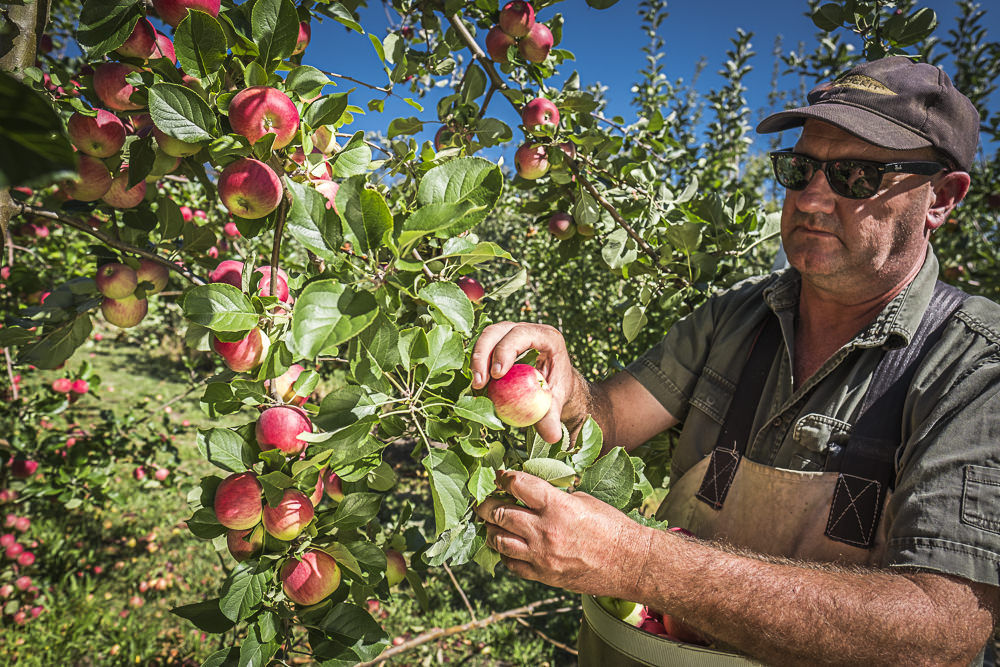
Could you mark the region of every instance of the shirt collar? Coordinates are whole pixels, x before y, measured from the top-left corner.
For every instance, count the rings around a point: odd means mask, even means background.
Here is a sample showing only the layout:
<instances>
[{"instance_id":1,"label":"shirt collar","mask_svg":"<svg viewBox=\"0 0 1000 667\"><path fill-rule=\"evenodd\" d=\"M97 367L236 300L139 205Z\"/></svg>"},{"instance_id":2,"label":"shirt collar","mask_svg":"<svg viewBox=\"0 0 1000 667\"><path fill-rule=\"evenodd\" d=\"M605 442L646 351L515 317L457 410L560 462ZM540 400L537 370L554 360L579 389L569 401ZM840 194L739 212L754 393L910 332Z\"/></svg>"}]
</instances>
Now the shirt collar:
<instances>
[{"instance_id":1,"label":"shirt collar","mask_svg":"<svg viewBox=\"0 0 1000 667\"><path fill-rule=\"evenodd\" d=\"M853 345L860 347L875 347L886 346L891 349L908 345L921 321L931 299L939 271L939 264L932 248L928 245L928 251L921 269L911 282L896 297L891 300L871 323L854 338ZM797 310L801 285L801 276L795 268L789 268L778 272L775 281L763 291L764 300L775 313L788 310Z\"/></svg>"}]
</instances>

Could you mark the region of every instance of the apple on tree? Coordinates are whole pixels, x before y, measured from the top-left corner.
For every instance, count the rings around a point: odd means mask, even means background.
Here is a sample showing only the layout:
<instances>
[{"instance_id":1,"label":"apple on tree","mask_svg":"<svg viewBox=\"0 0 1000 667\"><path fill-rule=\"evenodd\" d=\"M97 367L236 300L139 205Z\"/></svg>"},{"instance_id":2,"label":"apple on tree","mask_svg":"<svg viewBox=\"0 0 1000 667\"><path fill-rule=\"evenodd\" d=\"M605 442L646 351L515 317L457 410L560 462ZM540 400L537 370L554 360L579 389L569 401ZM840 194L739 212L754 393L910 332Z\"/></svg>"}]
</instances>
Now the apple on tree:
<instances>
[{"instance_id":1,"label":"apple on tree","mask_svg":"<svg viewBox=\"0 0 1000 667\"><path fill-rule=\"evenodd\" d=\"M259 366L265 358L270 347L269 337L259 328L255 327L244 338L233 342L223 341L214 336L212 344L213 348L222 358L227 367L236 372L247 372Z\"/></svg>"},{"instance_id":2,"label":"apple on tree","mask_svg":"<svg viewBox=\"0 0 1000 667\"><path fill-rule=\"evenodd\" d=\"M479 303L485 294L485 290L479 282L468 276L462 276L456 280L456 283L470 300L475 303Z\"/></svg>"},{"instance_id":3,"label":"apple on tree","mask_svg":"<svg viewBox=\"0 0 1000 667\"><path fill-rule=\"evenodd\" d=\"M285 595L292 601L300 605L307 606L315 605L328 597L339 587L341 579L340 569L333 557L321 550L313 548L304 552L299 559L291 558L282 566L279 576Z\"/></svg>"},{"instance_id":4,"label":"apple on tree","mask_svg":"<svg viewBox=\"0 0 1000 667\"><path fill-rule=\"evenodd\" d=\"M321 477L323 481L325 494L329 498L335 502L341 502L345 496L343 492L341 480L337 474L325 467L321 472Z\"/></svg>"},{"instance_id":5,"label":"apple on tree","mask_svg":"<svg viewBox=\"0 0 1000 667\"><path fill-rule=\"evenodd\" d=\"M102 313L106 321L121 328L130 328L139 324L145 317L148 311L148 302L146 298L140 299L133 295L121 299L103 298L101 305Z\"/></svg>"},{"instance_id":6,"label":"apple on tree","mask_svg":"<svg viewBox=\"0 0 1000 667\"><path fill-rule=\"evenodd\" d=\"M224 260L218 264L216 268L210 272L209 277L210 281L214 283L224 283L232 285L238 289L242 289L242 274L244 263L236 260ZM229 224L234 224L234 228L236 223L226 223Z\"/></svg>"},{"instance_id":7,"label":"apple on tree","mask_svg":"<svg viewBox=\"0 0 1000 667\"><path fill-rule=\"evenodd\" d=\"M541 144L525 143L516 150L514 158L516 170L519 176L530 181L544 176L548 171L550 166L545 146Z\"/></svg>"},{"instance_id":8,"label":"apple on tree","mask_svg":"<svg viewBox=\"0 0 1000 667\"><path fill-rule=\"evenodd\" d=\"M314 508L309 498L303 493L296 489L289 488L284 490L283 496L277 505L273 507L266 503L263 506L263 524L267 533L279 540L290 541L296 538L305 528L314 517Z\"/></svg>"},{"instance_id":9,"label":"apple on tree","mask_svg":"<svg viewBox=\"0 0 1000 667\"><path fill-rule=\"evenodd\" d=\"M386 581L390 588L394 587L398 584L405 578L407 571L407 564L403 555L394 549L387 549L385 553L387 562Z\"/></svg>"},{"instance_id":10,"label":"apple on tree","mask_svg":"<svg viewBox=\"0 0 1000 667\"><path fill-rule=\"evenodd\" d=\"M299 113L293 102L284 92L270 86L254 86L242 90L233 97L228 108L229 120L234 132L243 135L253 144L268 134L274 134L275 138L272 147L278 149L285 147L292 141L299 127Z\"/></svg>"},{"instance_id":11,"label":"apple on tree","mask_svg":"<svg viewBox=\"0 0 1000 667\"><path fill-rule=\"evenodd\" d=\"M170 60L172 64L177 65L177 60L175 50L172 40L165 34L157 32L155 39L156 44L152 58L166 58Z\"/></svg>"},{"instance_id":12,"label":"apple on tree","mask_svg":"<svg viewBox=\"0 0 1000 667\"><path fill-rule=\"evenodd\" d=\"M553 130L558 127L560 116L557 106L550 100L543 98L535 98L523 106L521 114L522 122L530 134L545 134L550 128Z\"/></svg>"},{"instance_id":13,"label":"apple on tree","mask_svg":"<svg viewBox=\"0 0 1000 667\"><path fill-rule=\"evenodd\" d=\"M272 269L270 265L264 265L254 269L254 274L260 274L263 276L257 281L258 296L271 296L272 280L271 281ZM280 301L287 302L289 298L290 294L289 288L287 282L287 274L279 267L274 287L274 294Z\"/></svg>"},{"instance_id":14,"label":"apple on tree","mask_svg":"<svg viewBox=\"0 0 1000 667\"><path fill-rule=\"evenodd\" d=\"M266 164L258 160L250 158L241 158L225 166L218 180L218 190L220 198L228 210L236 216L249 219L258 219L266 216L276 209L283 195L283 187L276 173Z\"/></svg>"},{"instance_id":15,"label":"apple on tree","mask_svg":"<svg viewBox=\"0 0 1000 667\"><path fill-rule=\"evenodd\" d=\"M256 527L240 530L233 530L231 529L227 531L227 546L230 553L236 561L241 562L246 560L258 554L263 550L264 536L264 528L259 523Z\"/></svg>"},{"instance_id":16,"label":"apple on tree","mask_svg":"<svg viewBox=\"0 0 1000 667\"><path fill-rule=\"evenodd\" d=\"M495 411L499 419L510 426L519 427L531 426L539 421L551 408L552 394L543 375L534 367L527 364L514 364L503 377L491 379L486 388L487 395L494 405Z\"/></svg>"},{"instance_id":17,"label":"apple on tree","mask_svg":"<svg viewBox=\"0 0 1000 667\"><path fill-rule=\"evenodd\" d=\"M518 38L527 36L535 24L535 12L533 7L530 3L523 0L512 0L504 6L499 15L498 24L503 31L512 37Z\"/></svg>"},{"instance_id":18,"label":"apple on tree","mask_svg":"<svg viewBox=\"0 0 1000 667\"><path fill-rule=\"evenodd\" d=\"M67 132L72 143L82 153L99 158L111 157L119 152L124 144L126 136L124 124L115 114L103 109L98 109L95 116L89 116L79 112L74 113L70 118L67 124Z\"/></svg>"},{"instance_id":19,"label":"apple on tree","mask_svg":"<svg viewBox=\"0 0 1000 667\"><path fill-rule=\"evenodd\" d=\"M274 395L280 400L288 404L300 406L306 401L307 397L296 393L294 389L294 384L305 369L302 365L296 363L291 365L284 373L273 380L269 381L265 386L273 386Z\"/></svg>"},{"instance_id":20,"label":"apple on tree","mask_svg":"<svg viewBox=\"0 0 1000 667\"><path fill-rule=\"evenodd\" d=\"M492 60L498 63L504 64L509 62L508 55L508 48L516 44L516 40L505 32L498 26L492 26L487 34L485 41L486 49Z\"/></svg>"},{"instance_id":21,"label":"apple on tree","mask_svg":"<svg viewBox=\"0 0 1000 667\"><path fill-rule=\"evenodd\" d=\"M95 201L103 197L110 190L112 183L112 177L104 162L97 158L84 154L78 154L77 176L74 180L65 184L64 188L68 196L72 199L86 202Z\"/></svg>"},{"instance_id":22,"label":"apple on tree","mask_svg":"<svg viewBox=\"0 0 1000 667\"><path fill-rule=\"evenodd\" d=\"M197 143L183 141L169 136L154 126L152 132L158 148L164 153L169 156L179 158L189 157L198 153L201 149L201 145Z\"/></svg>"},{"instance_id":23,"label":"apple on tree","mask_svg":"<svg viewBox=\"0 0 1000 667\"><path fill-rule=\"evenodd\" d=\"M126 75L140 70L137 67L123 63L111 62L105 62L96 67L93 76L93 85L96 93L105 107L115 111L126 111L143 109L142 105L131 101L131 96L137 89L126 81Z\"/></svg>"},{"instance_id":24,"label":"apple on tree","mask_svg":"<svg viewBox=\"0 0 1000 667\"><path fill-rule=\"evenodd\" d=\"M141 180L131 188L128 188L128 178L129 170L127 164L123 164L118 174L113 177L110 187L101 199L113 208L122 209L133 208L142 202L146 194L146 180Z\"/></svg>"},{"instance_id":25,"label":"apple on tree","mask_svg":"<svg viewBox=\"0 0 1000 667\"><path fill-rule=\"evenodd\" d=\"M156 46L156 31L148 19L143 17L138 20L132 32L122 45L116 49L116 53L120 56L139 59L144 61L153 56Z\"/></svg>"},{"instance_id":26,"label":"apple on tree","mask_svg":"<svg viewBox=\"0 0 1000 667\"><path fill-rule=\"evenodd\" d=\"M255 472L232 473L218 485L213 502L213 507L217 520L225 527L234 530L245 530L255 527L261 520L263 505L261 495L263 490Z\"/></svg>"},{"instance_id":27,"label":"apple on tree","mask_svg":"<svg viewBox=\"0 0 1000 667\"><path fill-rule=\"evenodd\" d=\"M152 0L153 7L164 22L175 28L187 15L189 9L201 11L209 14L214 17L218 16L221 6L221 0Z\"/></svg>"},{"instance_id":28,"label":"apple on tree","mask_svg":"<svg viewBox=\"0 0 1000 667\"><path fill-rule=\"evenodd\" d=\"M261 450L277 449L288 455L296 455L302 453L310 443L297 437L303 432L312 433L312 424L304 410L295 406L284 405L271 407L263 411L258 418L255 427L255 435Z\"/></svg>"},{"instance_id":29,"label":"apple on tree","mask_svg":"<svg viewBox=\"0 0 1000 667\"><path fill-rule=\"evenodd\" d=\"M554 43L554 39L552 34L548 27L544 24L536 21L531 28L530 32L518 42L518 49L520 54L528 61L534 63L540 63L546 60Z\"/></svg>"},{"instance_id":30,"label":"apple on tree","mask_svg":"<svg viewBox=\"0 0 1000 667\"><path fill-rule=\"evenodd\" d=\"M169 270L164 265L147 258L141 258L136 273L138 285L146 284L145 289L147 295L155 294L163 290L167 285L169 278Z\"/></svg>"},{"instance_id":31,"label":"apple on tree","mask_svg":"<svg viewBox=\"0 0 1000 667\"><path fill-rule=\"evenodd\" d=\"M138 277L136 271L129 266L121 263L113 262L99 267L95 280L96 285L102 296L114 299L122 299L133 294L138 284Z\"/></svg>"},{"instance_id":32,"label":"apple on tree","mask_svg":"<svg viewBox=\"0 0 1000 667\"><path fill-rule=\"evenodd\" d=\"M291 55L297 55L304 52L310 42L311 36L311 28L309 23L305 21L299 23L299 31L297 41L294 49Z\"/></svg>"}]
</instances>

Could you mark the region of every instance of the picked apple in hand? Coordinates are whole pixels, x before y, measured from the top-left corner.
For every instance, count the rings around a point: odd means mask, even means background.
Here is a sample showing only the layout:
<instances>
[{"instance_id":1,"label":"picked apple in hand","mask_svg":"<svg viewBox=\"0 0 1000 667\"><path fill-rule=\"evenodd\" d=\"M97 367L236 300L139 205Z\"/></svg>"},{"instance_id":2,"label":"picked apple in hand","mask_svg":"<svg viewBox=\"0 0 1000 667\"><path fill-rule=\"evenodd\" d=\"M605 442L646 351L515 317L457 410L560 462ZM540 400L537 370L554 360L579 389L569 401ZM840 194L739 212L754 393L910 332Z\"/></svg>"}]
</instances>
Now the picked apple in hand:
<instances>
[{"instance_id":1,"label":"picked apple in hand","mask_svg":"<svg viewBox=\"0 0 1000 667\"><path fill-rule=\"evenodd\" d=\"M514 364L503 377L492 379L486 387L487 395L494 404L495 410L499 419L510 426L525 427L537 423L548 411L551 405L552 397L551 392L543 375L533 366L525 364Z\"/></svg>"}]
</instances>

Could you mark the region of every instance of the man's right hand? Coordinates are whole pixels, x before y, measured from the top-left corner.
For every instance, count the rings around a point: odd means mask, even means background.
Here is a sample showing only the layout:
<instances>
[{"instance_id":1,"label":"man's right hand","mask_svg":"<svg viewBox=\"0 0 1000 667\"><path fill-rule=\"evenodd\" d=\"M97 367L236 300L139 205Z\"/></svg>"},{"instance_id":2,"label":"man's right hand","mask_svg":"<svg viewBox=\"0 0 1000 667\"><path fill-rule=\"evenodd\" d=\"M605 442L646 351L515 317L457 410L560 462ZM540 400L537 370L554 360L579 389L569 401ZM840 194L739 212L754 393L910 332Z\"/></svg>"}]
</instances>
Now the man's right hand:
<instances>
[{"instance_id":1,"label":"man's right hand","mask_svg":"<svg viewBox=\"0 0 1000 667\"><path fill-rule=\"evenodd\" d=\"M473 389L483 389L490 379L503 377L521 355L531 349L538 350L536 366L545 378L552 393L552 404L549 411L534 427L543 439L551 443L557 442L562 436L561 422L566 421L572 425L587 414L587 385L581 376L573 370L562 334L555 328L547 325L528 323L500 322L486 327L476 342L472 353L471 368L473 375Z\"/></svg>"}]
</instances>

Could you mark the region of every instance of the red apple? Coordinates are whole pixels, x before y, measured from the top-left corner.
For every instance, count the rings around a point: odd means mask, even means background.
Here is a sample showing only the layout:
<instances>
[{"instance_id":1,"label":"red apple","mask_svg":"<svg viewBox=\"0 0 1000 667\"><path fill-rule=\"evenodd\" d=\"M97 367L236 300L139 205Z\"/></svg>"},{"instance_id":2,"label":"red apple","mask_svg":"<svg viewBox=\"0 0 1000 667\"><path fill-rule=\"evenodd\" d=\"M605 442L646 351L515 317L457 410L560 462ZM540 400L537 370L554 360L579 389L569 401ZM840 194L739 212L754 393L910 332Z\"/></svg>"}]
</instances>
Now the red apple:
<instances>
[{"instance_id":1,"label":"red apple","mask_svg":"<svg viewBox=\"0 0 1000 667\"><path fill-rule=\"evenodd\" d=\"M226 283L242 289L242 280L243 262L235 260L224 260L218 264L216 268L209 274L210 281L214 283Z\"/></svg>"},{"instance_id":2,"label":"red apple","mask_svg":"<svg viewBox=\"0 0 1000 667\"><path fill-rule=\"evenodd\" d=\"M554 43L554 40L551 32L545 24L536 22L532 27L529 33L518 42L518 48L521 55L530 62L537 63L543 62L547 58Z\"/></svg>"},{"instance_id":3,"label":"red apple","mask_svg":"<svg viewBox=\"0 0 1000 667\"><path fill-rule=\"evenodd\" d=\"M274 149L282 148L289 144L296 134L299 124L299 113L291 99L283 92L275 88L267 86L254 86L242 90L233 97L228 108L229 120L233 131L244 136L253 144L267 134L271 133L276 134L273 145Z\"/></svg>"},{"instance_id":4,"label":"red apple","mask_svg":"<svg viewBox=\"0 0 1000 667\"><path fill-rule=\"evenodd\" d=\"M37 470L39 463L36 461L18 458L14 460L11 466L11 472L14 477L20 479L25 479L32 476Z\"/></svg>"},{"instance_id":5,"label":"red apple","mask_svg":"<svg viewBox=\"0 0 1000 667\"><path fill-rule=\"evenodd\" d=\"M152 133L160 150L169 156L182 158L191 156L197 154L201 149L201 144L197 143L187 142L174 138L162 132L159 128L153 127Z\"/></svg>"},{"instance_id":6,"label":"red apple","mask_svg":"<svg viewBox=\"0 0 1000 667\"><path fill-rule=\"evenodd\" d=\"M222 357L225 364L232 370L238 372L245 372L256 368L265 358L270 346L270 339L258 328L254 328L241 340L233 342L220 341L213 335L213 348Z\"/></svg>"},{"instance_id":7,"label":"red apple","mask_svg":"<svg viewBox=\"0 0 1000 667\"><path fill-rule=\"evenodd\" d=\"M93 80L94 89L105 107L115 111L125 111L142 109L142 105L131 101L130 97L136 91L135 87L125 81L126 76L132 72L138 71L138 68L128 64L113 62L107 62L99 65L94 71Z\"/></svg>"},{"instance_id":8,"label":"red apple","mask_svg":"<svg viewBox=\"0 0 1000 667\"><path fill-rule=\"evenodd\" d=\"M230 221L224 224L223 231L225 236L232 239L238 238L242 236L236 224Z\"/></svg>"},{"instance_id":9,"label":"red apple","mask_svg":"<svg viewBox=\"0 0 1000 667\"><path fill-rule=\"evenodd\" d=\"M261 499L262 487L253 471L238 473L233 473L220 483L217 488L213 502L213 507L217 520L225 527L234 530L247 530L257 525L261 519L263 503Z\"/></svg>"},{"instance_id":10,"label":"red apple","mask_svg":"<svg viewBox=\"0 0 1000 667\"><path fill-rule=\"evenodd\" d=\"M500 63L505 63L509 62L507 54L508 48L516 43L513 37L507 34L498 26L492 26L487 34L485 41L486 49L493 61Z\"/></svg>"},{"instance_id":11,"label":"red apple","mask_svg":"<svg viewBox=\"0 0 1000 667\"><path fill-rule=\"evenodd\" d=\"M319 474L313 491L308 498L314 509L323 500L324 488L322 474Z\"/></svg>"},{"instance_id":12,"label":"red apple","mask_svg":"<svg viewBox=\"0 0 1000 667\"><path fill-rule=\"evenodd\" d=\"M26 532L30 527L31 523L29 517L26 516L16 517L13 527L19 532Z\"/></svg>"},{"instance_id":13,"label":"red apple","mask_svg":"<svg viewBox=\"0 0 1000 667\"><path fill-rule=\"evenodd\" d=\"M491 379L486 389L487 395L493 403L498 417L509 426L524 427L535 424L548 412L551 405L552 396L544 376L535 367L525 364L514 364L503 377Z\"/></svg>"},{"instance_id":14,"label":"red apple","mask_svg":"<svg viewBox=\"0 0 1000 667\"><path fill-rule=\"evenodd\" d=\"M60 378L52 382L51 388L58 393L68 393L72 391L72 381L68 378Z\"/></svg>"},{"instance_id":15,"label":"red apple","mask_svg":"<svg viewBox=\"0 0 1000 667\"><path fill-rule=\"evenodd\" d=\"M331 180L323 180L325 181L313 182L314 189L321 193L326 199L326 210L332 209L339 214L336 205L336 196L339 190L339 184Z\"/></svg>"},{"instance_id":16,"label":"red apple","mask_svg":"<svg viewBox=\"0 0 1000 667\"><path fill-rule=\"evenodd\" d=\"M169 37L163 33L157 32L155 38L156 44L151 58L168 58L174 65L178 64L173 43Z\"/></svg>"},{"instance_id":17,"label":"red apple","mask_svg":"<svg viewBox=\"0 0 1000 667\"><path fill-rule=\"evenodd\" d=\"M165 481L169 475L170 472L168 468L158 467L154 473L154 478L158 481Z\"/></svg>"},{"instance_id":18,"label":"red apple","mask_svg":"<svg viewBox=\"0 0 1000 667\"><path fill-rule=\"evenodd\" d=\"M29 551L25 551L18 556L17 561L18 565L24 567L28 567L35 563L35 557L33 553Z\"/></svg>"},{"instance_id":19,"label":"red apple","mask_svg":"<svg viewBox=\"0 0 1000 667\"><path fill-rule=\"evenodd\" d=\"M266 265L255 268L254 274L263 274L257 283L258 296L270 296L272 283L271 278L272 273L270 265ZM279 268L277 275L277 279L274 286L274 295L281 301L288 301L290 293L287 283L287 274Z\"/></svg>"},{"instance_id":20,"label":"red apple","mask_svg":"<svg viewBox=\"0 0 1000 667\"><path fill-rule=\"evenodd\" d=\"M99 267L95 280L98 289L103 296L114 299L122 299L133 294L138 284L137 272L129 266L119 263L109 263Z\"/></svg>"},{"instance_id":21,"label":"red apple","mask_svg":"<svg viewBox=\"0 0 1000 667\"><path fill-rule=\"evenodd\" d=\"M279 178L271 168L262 162L249 158L241 158L229 164L222 172L218 180L219 195L223 203L230 212L242 218L255 219L265 217L277 208L283 194L283 188Z\"/></svg>"},{"instance_id":22,"label":"red apple","mask_svg":"<svg viewBox=\"0 0 1000 667\"><path fill-rule=\"evenodd\" d=\"M146 182L142 180L131 188L128 188L128 164L122 166L121 170L112 180L111 186L101 199L106 203L116 209L128 209L139 205L143 200L146 194Z\"/></svg>"},{"instance_id":23,"label":"red apple","mask_svg":"<svg viewBox=\"0 0 1000 667\"><path fill-rule=\"evenodd\" d=\"M255 431L256 438L261 450L278 449L287 454L296 455L304 451L309 443L299 439L298 435L304 432L312 433L312 424L307 415L301 408L286 405L271 407L263 411L256 422Z\"/></svg>"},{"instance_id":24,"label":"red apple","mask_svg":"<svg viewBox=\"0 0 1000 667\"><path fill-rule=\"evenodd\" d=\"M106 158L118 153L124 144L126 134L124 125L120 119L110 112L100 108L95 116L88 116L78 112L74 113L70 118L67 125L68 134L71 141L82 153L99 158Z\"/></svg>"},{"instance_id":25,"label":"red apple","mask_svg":"<svg viewBox=\"0 0 1000 667\"><path fill-rule=\"evenodd\" d=\"M69 197L78 201L96 201L105 195L111 187L113 178L105 165L101 160L85 154L78 154L77 178L73 181L65 184L64 189Z\"/></svg>"},{"instance_id":26,"label":"red apple","mask_svg":"<svg viewBox=\"0 0 1000 667\"><path fill-rule=\"evenodd\" d=\"M288 404L297 405L301 405L305 402L307 397L302 395L296 394L294 390L294 384L305 368L299 364L293 364L281 375L273 380L274 393L279 399Z\"/></svg>"},{"instance_id":27,"label":"red apple","mask_svg":"<svg viewBox=\"0 0 1000 667\"><path fill-rule=\"evenodd\" d=\"M298 36L295 48L292 53L293 56L304 52L310 42L311 34L311 28L308 22L302 21L304 22L300 22Z\"/></svg>"},{"instance_id":28,"label":"red apple","mask_svg":"<svg viewBox=\"0 0 1000 667\"><path fill-rule=\"evenodd\" d=\"M72 382L71 392L80 395L87 394L90 388L89 384L85 379L78 379ZM75 443L75 439L71 438L67 440L67 447L71 446Z\"/></svg>"},{"instance_id":29,"label":"red apple","mask_svg":"<svg viewBox=\"0 0 1000 667\"><path fill-rule=\"evenodd\" d=\"M407 564L404 556L397 551L389 548L385 553L387 562L386 579L387 583L390 588L395 586L403 580L407 572Z\"/></svg>"},{"instance_id":30,"label":"red apple","mask_svg":"<svg viewBox=\"0 0 1000 667\"><path fill-rule=\"evenodd\" d=\"M163 265L147 258L141 258L139 267L136 271L138 284L146 283L146 295L155 294L163 290L167 285L169 278L169 270Z\"/></svg>"},{"instance_id":31,"label":"red apple","mask_svg":"<svg viewBox=\"0 0 1000 667\"><path fill-rule=\"evenodd\" d=\"M175 28L187 15L188 9L202 11L214 17L218 16L221 6L221 0L153 0L153 6L157 13L164 22Z\"/></svg>"},{"instance_id":32,"label":"red apple","mask_svg":"<svg viewBox=\"0 0 1000 667\"><path fill-rule=\"evenodd\" d=\"M545 130L550 127L554 129L558 126L560 117L559 111L555 104L549 100L544 98L535 98L523 106L521 114L522 122L530 134L545 134L545 132L535 132L536 126L542 126L541 130Z\"/></svg>"},{"instance_id":33,"label":"red apple","mask_svg":"<svg viewBox=\"0 0 1000 667\"><path fill-rule=\"evenodd\" d=\"M345 495L342 489L342 483L338 475L325 467L321 473L324 486L324 490L327 496L332 500L339 503L344 499Z\"/></svg>"},{"instance_id":34,"label":"red apple","mask_svg":"<svg viewBox=\"0 0 1000 667\"><path fill-rule=\"evenodd\" d=\"M523 179L533 180L541 177L546 174L550 167L545 146L540 144L527 143L519 147L515 153L514 159L517 172Z\"/></svg>"},{"instance_id":35,"label":"red apple","mask_svg":"<svg viewBox=\"0 0 1000 667\"><path fill-rule=\"evenodd\" d=\"M474 279L468 276L463 276L457 279L456 283L462 290L465 294L472 302L477 303L482 299L485 294L484 289L480 283Z\"/></svg>"},{"instance_id":36,"label":"red apple","mask_svg":"<svg viewBox=\"0 0 1000 667\"><path fill-rule=\"evenodd\" d=\"M22 544L15 542L6 549L4 553L6 558L9 560L16 560L19 555L24 551L24 547Z\"/></svg>"},{"instance_id":37,"label":"red apple","mask_svg":"<svg viewBox=\"0 0 1000 667\"><path fill-rule=\"evenodd\" d=\"M116 299L106 298L102 301L101 308L105 320L111 324L123 328L134 327L142 321L148 312L148 299L139 299L132 295L123 299Z\"/></svg>"},{"instance_id":38,"label":"red apple","mask_svg":"<svg viewBox=\"0 0 1000 667\"><path fill-rule=\"evenodd\" d=\"M506 4L500 12L498 24L505 33L516 38L528 35L535 23L535 12L531 4L522 0L513 0Z\"/></svg>"},{"instance_id":39,"label":"red apple","mask_svg":"<svg viewBox=\"0 0 1000 667\"><path fill-rule=\"evenodd\" d=\"M698 644L706 644L704 637L690 626L683 622L674 618L667 614L662 614L662 626L666 635L670 638L682 642Z\"/></svg>"},{"instance_id":40,"label":"red apple","mask_svg":"<svg viewBox=\"0 0 1000 667\"><path fill-rule=\"evenodd\" d=\"M263 526L258 525L254 528L250 528L241 530L228 530L227 535L227 546L231 554L236 561L241 562L246 560L256 555L262 551L264 539L264 531Z\"/></svg>"},{"instance_id":41,"label":"red apple","mask_svg":"<svg viewBox=\"0 0 1000 667\"><path fill-rule=\"evenodd\" d=\"M4 533L0 538L0 547L5 549L15 543L16 543L16 536L11 533Z\"/></svg>"},{"instance_id":42,"label":"red apple","mask_svg":"<svg viewBox=\"0 0 1000 667\"><path fill-rule=\"evenodd\" d=\"M554 237L560 240L565 240L570 238L576 234L576 228L573 216L564 212L556 212L550 218L548 224L548 230Z\"/></svg>"},{"instance_id":43,"label":"red apple","mask_svg":"<svg viewBox=\"0 0 1000 667\"><path fill-rule=\"evenodd\" d=\"M314 508L308 497L299 490L289 488L284 491L282 498L276 506L272 507L266 502L263 506L263 524L266 531L275 538L285 541L290 541L298 537L314 516Z\"/></svg>"},{"instance_id":44,"label":"red apple","mask_svg":"<svg viewBox=\"0 0 1000 667\"><path fill-rule=\"evenodd\" d=\"M183 222L189 222L193 220L193 211L189 206L183 205L179 207Z\"/></svg>"},{"instance_id":45,"label":"red apple","mask_svg":"<svg viewBox=\"0 0 1000 667\"><path fill-rule=\"evenodd\" d=\"M315 605L328 597L339 587L341 578L340 570L334 558L325 552L317 549L310 549L302 554L301 559L290 558L281 568L280 576L285 594L291 601L304 606Z\"/></svg>"},{"instance_id":46,"label":"red apple","mask_svg":"<svg viewBox=\"0 0 1000 667\"><path fill-rule=\"evenodd\" d=\"M116 53L121 56L139 59L144 61L153 56L156 45L156 32L149 20L143 17L139 19L130 35L121 46L116 49Z\"/></svg>"}]
</instances>

